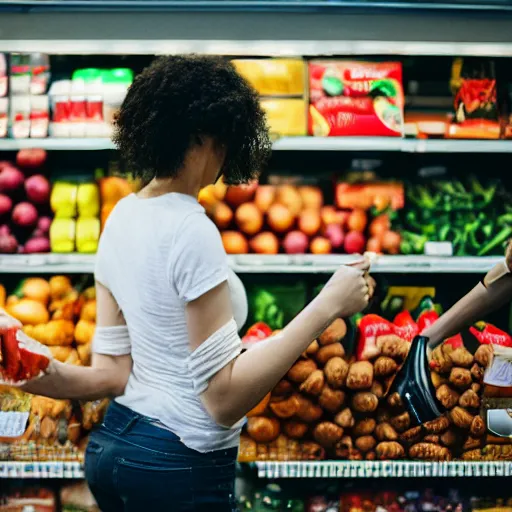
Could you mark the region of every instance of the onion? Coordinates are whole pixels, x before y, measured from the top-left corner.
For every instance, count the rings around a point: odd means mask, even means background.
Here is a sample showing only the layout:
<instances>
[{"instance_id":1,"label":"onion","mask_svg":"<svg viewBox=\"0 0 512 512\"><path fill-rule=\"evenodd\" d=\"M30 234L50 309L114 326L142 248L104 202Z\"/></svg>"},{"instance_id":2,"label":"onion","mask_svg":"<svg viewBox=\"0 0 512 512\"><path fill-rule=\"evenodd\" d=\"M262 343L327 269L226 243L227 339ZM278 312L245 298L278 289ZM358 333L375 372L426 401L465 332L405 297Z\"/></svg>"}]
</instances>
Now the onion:
<instances>
[{"instance_id":1,"label":"onion","mask_svg":"<svg viewBox=\"0 0 512 512\"><path fill-rule=\"evenodd\" d=\"M0 235L0 254L12 254L17 252L18 247L18 243L16 239L13 235L10 234L6 235Z\"/></svg>"},{"instance_id":2,"label":"onion","mask_svg":"<svg viewBox=\"0 0 512 512\"><path fill-rule=\"evenodd\" d=\"M11 213L10 212L12 208L12 200L7 196L3 194L0 194L0 216L7 215L5 214Z\"/></svg>"},{"instance_id":3,"label":"onion","mask_svg":"<svg viewBox=\"0 0 512 512\"><path fill-rule=\"evenodd\" d=\"M24 181L24 176L22 172L16 168L10 165L6 165L0 172L0 192L14 191L21 187Z\"/></svg>"},{"instance_id":4,"label":"onion","mask_svg":"<svg viewBox=\"0 0 512 512\"><path fill-rule=\"evenodd\" d=\"M34 226L37 222L38 218L38 214L36 208L31 204L27 202L21 202L16 205L12 213L12 220L15 224L19 226L26 227Z\"/></svg>"},{"instance_id":5,"label":"onion","mask_svg":"<svg viewBox=\"0 0 512 512\"><path fill-rule=\"evenodd\" d=\"M44 237L35 237L30 239L25 243L24 252L29 254L32 253L41 253L50 251L50 243L48 238Z\"/></svg>"},{"instance_id":6,"label":"onion","mask_svg":"<svg viewBox=\"0 0 512 512\"><path fill-rule=\"evenodd\" d=\"M50 193L50 185L48 181L44 176L38 174L33 176L32 176L25 181L25 188L28 199L34 203L39 204L46 203L49 201Z\"/></svg>"},{"instance_id":7,"label":"onion","mask_svg":"<svg viewBox=\"0 0 512 512\"><path fill-rule=\"evenodd\" d=\"M49 232L52 220L50 217L44 216L39 218L37 225L37 229L42 231L42 232L46 234Z\"/></svg>"}]
</instances>

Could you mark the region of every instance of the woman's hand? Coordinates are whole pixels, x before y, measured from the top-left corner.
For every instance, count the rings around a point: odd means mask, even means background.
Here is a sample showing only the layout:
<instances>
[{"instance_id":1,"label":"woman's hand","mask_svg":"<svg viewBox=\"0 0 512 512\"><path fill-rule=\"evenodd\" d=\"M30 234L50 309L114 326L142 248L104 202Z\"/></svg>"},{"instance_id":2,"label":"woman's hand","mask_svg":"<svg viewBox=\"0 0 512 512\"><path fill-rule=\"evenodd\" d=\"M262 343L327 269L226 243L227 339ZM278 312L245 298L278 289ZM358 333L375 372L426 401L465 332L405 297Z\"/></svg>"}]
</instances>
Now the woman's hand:
<instances>
[{"instance_id":1,"label":"woman's hand","mask_svg":"<svg viewBox=\"0 0 512 512\"><path fill-rule=\"evenodd\" d=\"M341 266L335 274L329 280L317 298L322 304L321 308L325 311L329 309L333 319L340 317L346 318L365 309L373 292L374 286L374 282L368 273L370 266L369 260L365 259L354 264Z\"/></svg>"}]
</instances>

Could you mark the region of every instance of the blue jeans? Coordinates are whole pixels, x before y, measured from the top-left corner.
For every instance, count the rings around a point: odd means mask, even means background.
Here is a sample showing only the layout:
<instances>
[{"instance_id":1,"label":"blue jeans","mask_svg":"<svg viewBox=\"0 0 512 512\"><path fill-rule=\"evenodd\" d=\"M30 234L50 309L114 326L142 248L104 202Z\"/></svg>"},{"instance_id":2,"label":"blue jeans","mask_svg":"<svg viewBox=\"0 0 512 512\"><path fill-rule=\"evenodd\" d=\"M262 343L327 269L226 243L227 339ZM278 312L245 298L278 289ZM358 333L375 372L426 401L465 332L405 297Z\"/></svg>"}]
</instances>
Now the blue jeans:
<instances>
[{"instance_id":1,"label":"blue jeans","mask_svg":"<svg viewBox=\"0 0 512 512\"><path fill-rule=\"evenodd\" d=\"M85 476L102 512L187 511L208 511L231 512L236 511L234 492L235 468L238 448L205 453L200 453L185 446L174 433L154 425L154 421L114 402L110 405L102 425L91 434L85 457Z\"/></svg>"}]
</instances>

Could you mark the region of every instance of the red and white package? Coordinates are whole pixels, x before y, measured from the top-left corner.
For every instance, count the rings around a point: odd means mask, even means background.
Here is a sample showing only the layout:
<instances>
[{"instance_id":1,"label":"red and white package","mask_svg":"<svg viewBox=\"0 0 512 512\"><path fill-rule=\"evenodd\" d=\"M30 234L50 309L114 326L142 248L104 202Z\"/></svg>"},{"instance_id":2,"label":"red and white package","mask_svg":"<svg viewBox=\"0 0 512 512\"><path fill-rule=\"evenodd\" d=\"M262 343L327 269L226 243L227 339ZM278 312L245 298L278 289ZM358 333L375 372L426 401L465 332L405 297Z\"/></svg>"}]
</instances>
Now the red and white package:
<instances>
[{"instance_id":1,"label":"red and white package","mask_svg":"<svg viewBox=\"0 0 512 512\"><path fill-rule=\"evenodd\" d=\"M41 377L49 368L52 358L51 353L47 347L29 337L20 329L16 327L0 329L0 384L16 386L20 386L29 381Z\"/></svg>"}]
</instances>

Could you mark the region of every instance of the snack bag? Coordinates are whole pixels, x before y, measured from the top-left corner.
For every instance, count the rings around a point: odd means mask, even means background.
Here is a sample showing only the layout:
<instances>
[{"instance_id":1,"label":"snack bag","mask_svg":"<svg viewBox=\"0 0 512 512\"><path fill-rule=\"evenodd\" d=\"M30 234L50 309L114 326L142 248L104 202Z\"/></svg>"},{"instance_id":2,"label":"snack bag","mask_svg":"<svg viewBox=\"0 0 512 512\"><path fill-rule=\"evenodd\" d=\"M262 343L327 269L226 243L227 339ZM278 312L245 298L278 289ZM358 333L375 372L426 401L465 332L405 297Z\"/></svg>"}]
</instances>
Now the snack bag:
<instances>
[{"instance_id":1,"label":"snack bag","mask_svg":"<svg viewBox=\"0 0 512 512\"><path fill-rule=\"evenodd\" d=\"M18 327L0 329L0 384L5 384L15 386L20 386L28 381L42 376L49 366L52 359L51 353L47 347L29 337Z\"/></svg>"}]
</instances>

